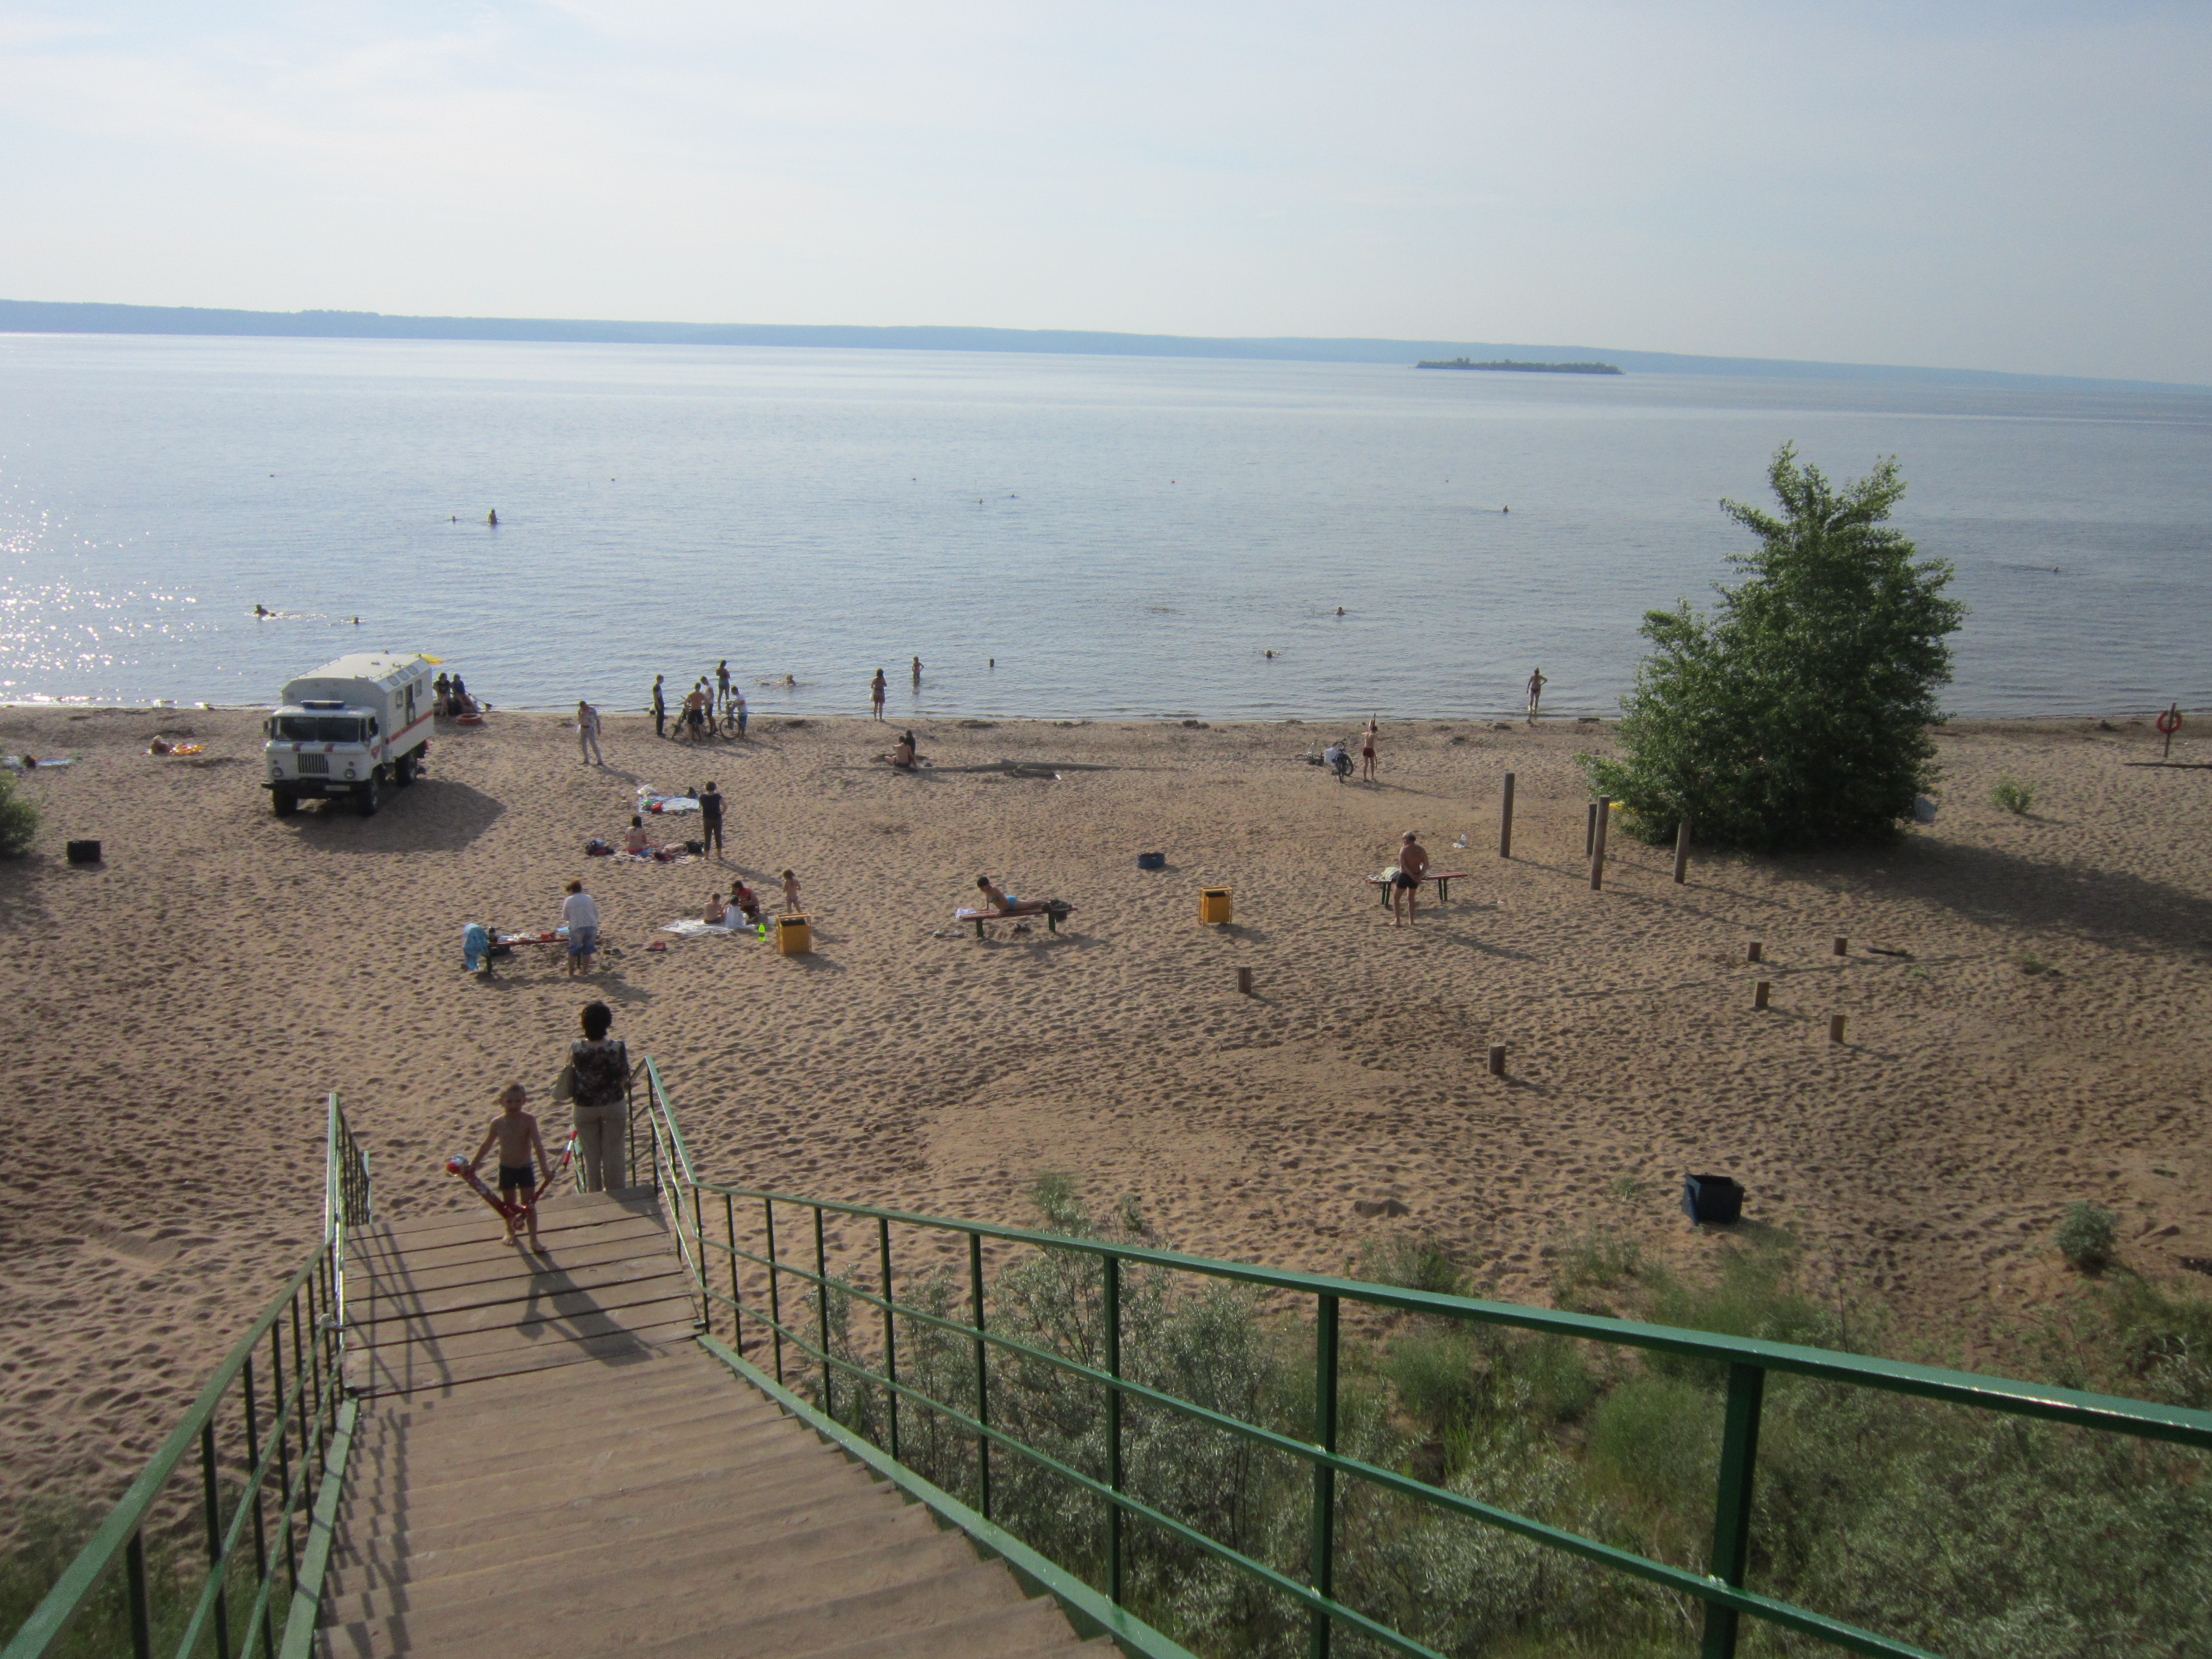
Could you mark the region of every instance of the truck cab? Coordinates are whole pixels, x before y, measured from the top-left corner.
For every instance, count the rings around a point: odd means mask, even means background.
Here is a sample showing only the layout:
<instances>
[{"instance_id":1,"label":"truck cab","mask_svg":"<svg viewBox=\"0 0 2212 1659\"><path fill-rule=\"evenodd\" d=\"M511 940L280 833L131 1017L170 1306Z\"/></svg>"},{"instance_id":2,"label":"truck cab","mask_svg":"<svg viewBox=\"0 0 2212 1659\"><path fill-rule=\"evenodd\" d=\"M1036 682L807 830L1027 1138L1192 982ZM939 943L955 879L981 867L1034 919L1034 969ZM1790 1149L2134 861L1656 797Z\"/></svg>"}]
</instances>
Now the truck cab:
<instances>
[{"instance_id":1,"label":"truck cab","mask_svg":"<svg viewBox=\"0 0 2212 1659\"><path fill-rule=\"evenodd\" d=\"M385 787L411 785L427 750L432 723L431 672L435 663L420 654L354 653L284 685L282 702L264 720L264 780L276 816L291 816L303 798L349 796L363 817L378 811Z\"/></svg>"}]
</instances>

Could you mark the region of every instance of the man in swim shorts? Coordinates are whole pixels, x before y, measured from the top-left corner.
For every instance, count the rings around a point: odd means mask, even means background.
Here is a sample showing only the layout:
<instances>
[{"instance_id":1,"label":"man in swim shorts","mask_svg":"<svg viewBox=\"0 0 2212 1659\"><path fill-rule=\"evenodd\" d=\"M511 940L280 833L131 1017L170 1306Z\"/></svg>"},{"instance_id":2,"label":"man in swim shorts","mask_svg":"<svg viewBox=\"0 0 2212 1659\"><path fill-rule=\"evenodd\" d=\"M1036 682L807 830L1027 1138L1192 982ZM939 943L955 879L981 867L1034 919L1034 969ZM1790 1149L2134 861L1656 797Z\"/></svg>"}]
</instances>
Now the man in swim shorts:
<instances>
[{"instance_id":1,"label":"man in swim shorts","mask_svg":"<svg viewBox=\"0 0 2212 1659\"><path fill-rule=\"evenodd\" d=\"M1542 689L1548 680L1541 674L1540 667L1533 671L1527 684L1527 720L1532 724L1537 719Z\"/></svg>"},{"instance_id":2,"label":"man in swim shorts","mask_svg":"<svg viewBox=\"0 0 2212 1659\"><path fill-rule=\"evenodd\" d=\"M502 1243L514 1243L517 1219L526 1219L531 1251L540 1251L535 1205L538 1171L551 1169L536 1117L524 1109L528 1093L518 1081L509 1084L498 1097L501 1115L495 1118L469 1165L473 1174L495 1144L499 1150L499 1190L502 1199L520 1206L520 1215L505 1215Z\"/></svg>"},{"instance_id":3,"label":"man in swim shorts","mask_svg":"<svg viewBox=\"0 0 2212 1659\"><path fill-rule=\"evenodd\" d=\"M1395 928L1401 925L1401 898L1405 902L1405 925L1417 921L1419 886L1427 870L1430 857L1418 842L1415 832L1408 831L1403 835L1396 870L1392 878L1392 906Z\"/></svg>"}]
</instances>

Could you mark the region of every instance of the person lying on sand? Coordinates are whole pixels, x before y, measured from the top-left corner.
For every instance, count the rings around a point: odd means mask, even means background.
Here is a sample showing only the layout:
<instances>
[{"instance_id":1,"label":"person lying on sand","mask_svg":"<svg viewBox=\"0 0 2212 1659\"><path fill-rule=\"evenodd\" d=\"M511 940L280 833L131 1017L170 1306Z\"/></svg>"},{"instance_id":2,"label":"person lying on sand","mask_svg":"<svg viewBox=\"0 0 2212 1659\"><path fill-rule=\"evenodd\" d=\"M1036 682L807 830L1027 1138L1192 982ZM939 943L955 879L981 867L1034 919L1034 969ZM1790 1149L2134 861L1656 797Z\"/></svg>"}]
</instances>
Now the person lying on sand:
<instances>
[{"instance_id":1,"label":"person lying on sand","mask_svg":"<svg viewBox=\"0 0 2212 1659\"><path fill-rule=\"evenodd\" d=\"M527 1225L530 1249L540 1251L535 1200L538 1170L551 1169L536 1117L523 1109L528 1096L523 1085L514 1081L497 1097L501 1114L495 1118L469 1165L472 1174L495 1144L499 1149L499 1189L502 1197L521 1206ZM502 1243L515 1243L516 1216L505 1216Z\"/></svg>"},{"instance_id":2,"label":"person lying on sand","mask_svg":"<svg viewBox=\"0 0 2212 1659\"><path fill-rule=\"evenodd\" d=\"M985 902L1001 915L1012 915L1020 901L994 885L988 876L978 876L976 884Z\"/></svg>"}]
</instances>

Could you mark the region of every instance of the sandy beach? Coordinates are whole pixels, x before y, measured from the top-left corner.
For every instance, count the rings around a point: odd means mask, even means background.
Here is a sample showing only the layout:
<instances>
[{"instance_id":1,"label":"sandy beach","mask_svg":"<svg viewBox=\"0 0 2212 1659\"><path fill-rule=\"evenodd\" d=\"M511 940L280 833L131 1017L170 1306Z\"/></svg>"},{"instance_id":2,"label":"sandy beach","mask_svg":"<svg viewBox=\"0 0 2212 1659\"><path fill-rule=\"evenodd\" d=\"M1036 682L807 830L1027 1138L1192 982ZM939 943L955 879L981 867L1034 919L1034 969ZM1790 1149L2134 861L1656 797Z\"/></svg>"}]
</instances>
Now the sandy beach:
<instances>
[{"instance_id":1,"label":"sandy beach","mask_svg":"<svg viewBox=\"0 0 2212 1659\"><path fill-rule=\"evenodd\" d=\"M604 996L633 1053L657 1057L705 1172L728 1180L953 1215L1022 1223L1035 1176L1065 1170L1094 1204L1133 1195L1160 1238L1204 1253L1339 1271L1389 1231L1435 1234L1502 1297L1543 1300L1550 1251L1601 1218L1686 1266L1712 1247L1674 1207L1686 1169L1731 1170L1748 1187L1747 1216L1802 1244L1810 1275L1886 1302L1901 1329L1948 1334L1966 1358L2073 1283L2049 1239L2066 1204L2090 1199L2118 1211L2128 1267L2197 1286L2180 1258L2212 1255L2207 1078L2212 1076L2212 745L2192 721L2163 767L2148 722L2008 723L1948 728L1940 819L1880 852L1766 859L1698 852L1679 888L1667 852L1615 838L1605 891L1589 890L1578 752L1610 741L1596 726L1385 725L1378 786L1341 786L1301 758L1358 723L1232 726L937 723L917 732L933 768L908 776L870 762L897 728L862 720L755 722L752 742L695 753L611 719L603 768L586 767L559 716L495 714L482 731L440 732L425 779L367 821L340 806L275 819L260 789L257 714L0 710L0 750L80 757L23 785L46 817L34 854L0 866L1 987L12 1066L0 1200L0 1482L9 1512L40 1492L110 1498L319 1227L325 1096L334 1089L373 1152L379 1208L395 1218L475 1204L439 1165L473 1149L500 1085L520 1078L542 1106L585 1000ZM635 786L676 791L713 777L730 800L729 862L614 867L580 851L626 825ZM464 922L548 929L571 878L598 895L617 957L587 988L527 948L486 985L461 970ZM803 878L817 950L789 959L748 939L683 940L656 933L739 872L767 896L786 865ZM1068 931L975 938L951 921L978 876L1079 907ZM1366 884L1409 829L1463 882L1400 931ZM1496 855L1500 776L1518 777L1514 859ZM1234 924L1200 926L1198 890L1232 889ZM2008 775L2036 792L2026 817L1989 803ZM145 754L157 731L205 744L189 759ZM64 841L102 840L101 866L69 866ZM1489 1044L1507 1045L1509 1076L1486 1075Z\"/></svg>"}]
</instances>

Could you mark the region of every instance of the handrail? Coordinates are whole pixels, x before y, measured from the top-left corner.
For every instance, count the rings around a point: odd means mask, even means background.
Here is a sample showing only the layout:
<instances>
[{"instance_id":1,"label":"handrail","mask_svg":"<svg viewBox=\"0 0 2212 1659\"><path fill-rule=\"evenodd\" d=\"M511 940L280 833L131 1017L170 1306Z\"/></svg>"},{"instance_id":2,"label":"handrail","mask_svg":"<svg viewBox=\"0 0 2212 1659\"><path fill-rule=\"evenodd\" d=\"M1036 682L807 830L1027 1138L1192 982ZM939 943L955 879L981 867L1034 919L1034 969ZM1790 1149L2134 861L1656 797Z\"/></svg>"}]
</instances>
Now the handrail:
<instances>
[{"instance_id":1,"label":"handrail","mask_svg":"<svg viewBox=\"0 0 2212 1659\"><path fill-rule=\"evenodd\" d=\"M345 1231L370 1219L368 1164L333 1093L328 1105L324 1236L226 1356L181 1419L40 1602L0 1651L0 1659L36 1659L47 1653L103 1590L119 1558L125 1575L124 1616L133 1659L152 1659L158 1585L149 1581L145 1528L164 1500L178 1504L169 1484L194 1449L199 1453L197 1486L183 1500L201 1514L209 1564L174 1652L182 1659L201 1650L204 1634L212 1630L218 1659L244 1654L258 1628L264 1652L273 1652L276 1625L272 1607L282 1570L293 1600L319 1589L319 1561L302 1558L302 1501L319 1468L327 1481L344 1411L342 1274ZM250 1595L245 1623L234 1632L229 1610L233 1596ZM237 1410L226 1413L235 1389Z\"/></svg>"},{"instance_id":2,"label":"handrail","mask_svg":"<svg viewBox=\"0 0 2212 1659\"><path fill-rule=\"evenodd\" d=\"M1706 1607L1703 1653L1710 1659L1732 1659L1744 1615L1854 1651L1894 1659L1932 1659L1926 1650L1746 1588L1760 1412L1767 1373L1779 1372L2147 1440L2212 1450L2212 1413L1812 1347L1395 1287L1050 1232L969 1221L696 1179L656 1065L643 1065L645 1112L657 1150L665 1141L672 1226L708 1330L719 1309L730 1316L730 1345L708 1345L726 1360L749 1318L771 1336L779 1385L787 1345L819 1368L822 1414L836 1419L836 1376L883 1392L890 1405L890 1459L898 1462L899 1400L932 1413L973 1440L981 1522L992 1526L989 1449L998 1446L1105 1504L1109 1518L1108 1587L1112 1607L1123 1609L1121 1516L1176 1537L1307 1607L1316 1659L1326 1659L1331 1631L1340 1626L1408 1656L1431 1656L1431 1649L1349 1607L1332 1594L1336 1481L1358 1480L1697 1599ZM1710 1571L1702 1574L1516 1514L1344 1454L1335 1447L1336 1334L1344 1303L1596 1342L1711 1362L1726 1369L1727 1389ZM1121 1375L1119 1287L1124 1264L1314 1298L1316 1423L1310 1441L1249 1423ZM1121 1401L1125 1400L1181 1415L1302 1461L1314 1472L1313 1545L1304 1583L1128 1494L1121 1474ZM981 1249L985 1239L1097 1261L1103 1277L1106 1364L1086 1364L987 1328ZM1070 1380L1107 1391L1109 1472L1105 1480L1073 1468L990 1421L988 1352L1045 1365ZM902 1303L894 1294L889 1235L893 1224L967 1240L972 1304L966 1321ZM894 1319L974 1344L973 1411L932 1397L899 1378ZM835 1215L875 1223L882 1279L880 1292L830 1272L823 1249L823 1218ZM831 1352L830 1299L834 1293L884 1316L880 1369ZM812 1268L776 1251L776 1206L811 1213L816 1244ZM812 1337L787 1319L781 1288L787 1277L805 1289L816 1323ZM757 1205L768 1237L764 1254L738 1244L734 1206ZM739 1304L741 1263L766 1271L769 1303ZM708 1199L720 1198L726 1239L708 1236L703 1217ZM711 1252L728 1263L728 1291L717 1289L705 1269ZM1143 1626L1116 1627L1141 1652ZM947 1516L973 1514L942 1492Z\"/></svg>"}]
</instances>

